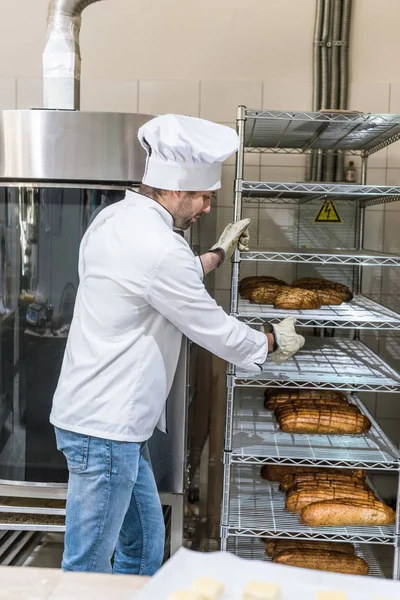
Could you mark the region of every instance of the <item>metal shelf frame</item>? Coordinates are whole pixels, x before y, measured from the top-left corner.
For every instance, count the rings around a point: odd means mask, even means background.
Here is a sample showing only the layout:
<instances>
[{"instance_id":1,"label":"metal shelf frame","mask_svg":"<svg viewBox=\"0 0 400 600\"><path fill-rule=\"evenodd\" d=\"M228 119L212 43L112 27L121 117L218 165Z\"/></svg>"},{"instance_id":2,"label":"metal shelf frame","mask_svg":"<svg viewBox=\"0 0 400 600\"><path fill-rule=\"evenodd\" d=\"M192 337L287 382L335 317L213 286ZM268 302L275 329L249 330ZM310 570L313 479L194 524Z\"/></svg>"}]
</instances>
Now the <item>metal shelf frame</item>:
<instances>
[{"instance_id":1,"label":"metal shelf frame","mask_svg":"<svg viewBox=\"0 0 400 600\"><path fill-rule=\"evenodd\" d=\"M228 543L228 551L242 558L260 560L270 562L272 559L266 555L265 550L266 542L262 540L252 537L230 537ZM369 576L375 577L384 578L384 575L378 560L375 554L373 547L366 544L355 544L356 555L365 560L369 566Z\"/></svg>"},{"instance_id":2,"label":"metal shelf frame","mask_svg":"<svg viewBox=\"0 0 400 600\"><path fill-rule=\"evenodd\" d=\"M244 202L256 202L279 203L298 203L303 204L310 201L332 199L336 201L345 201L360 202L364 206L380 204L391 202L400 201L400 186L377 186L317 183L294 183L272 182L259 182L243 181L241 184L243 199Z\"/></svg>"},{"instance_id":3,"label":"metal shelf frame","mask_svg":"<svg viewBox=\"0 0 400 600\"><path fill-rule=\"evenodd\" d=\"M372 575L383 576L379 566L370 551L373 544L388 544L394 548L393 579L400 579L400 460L398 451L368 413L372 426L369 432L361 436L290 435L280 431L272 413L263 408L263 393L264 388L341 390L350 394L349 398L366 414L366 409L355 394L359 392L400 392L400 375L360 341L360 330L400 331L400 315L361 295L363 268L368 267L400 267L400 256L364 250L365 207L400 200L400 186L367 186L368 157L400 139L400 115L253 110L240 106L237 112L239 147L236 164L234 203L234 222L240 221L244 207L254 204L297 204L299 215L302 204L329 199L356 207L354 237L356 248L292 248L240 253L237 249L233 257L230 314L253 327L278 322L289 313L269 306L253 304L238 298L240 264L271 262L310 265L340 265L353 268L355 299L350 303L308 311L289 311L297 318L299 327L338 328L355 331L354 340L343 338L308 338L305 347L290 360L278 367L268 360L256 375L228 365L223 490L221 521L221 548L248 558L262 558L260 538L309 539L353 542L370 564ZM262 464L301 465L364 469L398 473L398 486L396 523L388 527L310 528L301 524L299 517L285 510L284 495L275 484L263 481L258 473ZM317 183L255 182L244 178L244 156L246 152L275 153L307 153L316 150L333 153L361 154L361 185Z\"/></svg>"},{"instance_id":4,"label":"metal shelf frame","mask_svg":"<svg viewBox=\"0 0 400 600\"><path fill-rule=\"evenodd\" d=\"M400 315L370 299L361 295L355 297L352 301L338 306L322 306L318 309L310 310L290 310L290 315L296 318L298 327L309 327L332 328L370 330L379 330L396 331L400 330ZM271 305L254 304L247 300L239 299L238 310L238 319L250 325L261 325L267 322L273 324L279 322L288 315L288 311L283 309L276 309Z\"/></svg>"},{"instance_id":5,"label":"metal shelf frame","mask_svg":"<svg viewBox=\"0 0 400 600\"><path fill-rule=\"evenodd\" d=\"M272 411L266 410L263 405L264 395L254 390L240 390L235 399L233 418L232 437L226 440L226 448L231 464L250 464L254 465L273 464L292 466L296 465L341 468L354 468L395 472L399 470L400 460L398 449L393 445L357 396L353 394L348 396L351 403L357 405L363 414L369 418L372 425L370 430L362 435L321 435L291 434L280 431L279 426Z\"/></svg>"},{"instance_id":6,"label":"metal shelf frame","mask_svg":"<svg viewBox=\"0 0 400 600\"><path fill-rule=\"evenodd\" d=\"M366 391L375 392L400 392L400 375L390 367L376 354L362 342L357 340L326 338L307 338L307 343L295 356L278 368L272 361L266 361L259 373L251 373L238 368L231 378L230 384L234 387L258 387L262 388L273 387L300 389L331 389L358 392Z\"/></svg>"},{"instance_id":7,"label":"metal shelf frame","mask_svg":"<svg viewBox=\"0 0 400 600\"><path fill-rule=\"evenodd\" d=\"M325 249L295 249L291 251L285 250L262 251L244 252L240 253L240 261L261 262L303 263L308 264L334 265L361 266L377 266L381 267L392 266L400 266L400 256L370 251L363 249L358 250L356 249L334 249L329 251Z\"/></svg>"},{"instance_id":8,"label":"metal shelf frame","mask_svg":"<svg viewBox=\"0 0 400 600\"><path fill-rule=\"evenodd\" d=\"M396 546L397 538L394 525L386 526L342 527L317 527L313 528L302 524L299 515L291 513L285 509L285 493L279 490L279 484L265 481L261 478L258 467L243 466L232 469L232 483L228 521L222 524L223 533L229 536L246 537L293 539L345 541L363 544L390 544Z\"/></svg>"},{"instance_id":9,"label":"metal shelf frame","mask_svg":"<svg viewBox=\"0 0 400 600\"><path fill-rule=\"evenodd\" d=\"M262 150L271 152L302 153L312 150L318 149L326 151L344 151L368 156L386 147L400 139L400 114L368 114L364 113L352 114L319 112L276 111L247 109L239 106L238 117L246 121L246 127L243 143L246 151L258 151Z\"/></svg>"}]
</instances>

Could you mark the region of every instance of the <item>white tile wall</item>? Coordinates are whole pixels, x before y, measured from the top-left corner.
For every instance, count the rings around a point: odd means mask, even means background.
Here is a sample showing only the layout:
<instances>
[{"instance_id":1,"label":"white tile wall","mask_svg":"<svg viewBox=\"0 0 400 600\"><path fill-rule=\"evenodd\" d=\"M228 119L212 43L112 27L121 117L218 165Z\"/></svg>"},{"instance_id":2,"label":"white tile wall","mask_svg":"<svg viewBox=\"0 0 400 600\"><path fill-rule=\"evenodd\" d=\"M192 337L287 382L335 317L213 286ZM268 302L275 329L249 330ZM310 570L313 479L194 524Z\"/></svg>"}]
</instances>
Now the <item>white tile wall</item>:
<instances>
[{"instance_id":1,"label":"white tile wall","mask_svg":"<svg viewBox=\"0 0 400 600\"><path fill-rule=\"evenodd\" d=\"M367 207L365 213L364 240L364 248L375 251L382 251L383 249L384 230L385 218L385 208L382 204L375 207Z\"/></svg>"},{"instance_id":2,"label":"white tile wall","mask_svg":"<svg viewBox=\"0 0 400 600\"><path fill-rule=\"evenodd\" d=\"M90 80L83 78L81 88L81 110L86 111L112 112L129 113L138 112L138 82L134 80L128 81L94 79Z\"/></svg>"},{"instance_id":3,"label":"white tile wall","mask_svg":"<svg viewBox=\"0 0 400 600\"><path fill-rule=\"evenodd\" d=\"M263 81L263 99L262 108L268 110L283 110L310 111L312 108L312 81L269 81Z\"/></svg>"},{"instance_id":4,"label":"white tile wall","mask_svg":"<svg viewBox=\"0 0 400 600\"><path fill-rule=\"evenodd\" d=\"M230 123L236 119L236 112L238 105L243 104L250 108L260 108L262 101L262 95L263 87L261 81L225 81L221 79L212 81L201 81L201 104L200 117L220 122Z\"/></svg>"},{"instance_id":5,"label":"white tile wall","mask_svg":"<svg viewBox=\"0 0 400 600\"><path fill-rule=\"evenodd\" d=\"M15 109L16 105L16 82L15 78L10 77L0 79L0 110Z\"/></svg>"},{"instance_id":6,"label":"white tile wall","mask_svg":"<svg viewBox=\"0 0 400 600\"><path fill-rule=\"evenodd\" d=\"M139 81L139 112L150 114L179 113L197 117L199 116L200 108L200 82L187 80L168 80L164 81L146 80ZM229 121L233 121L234 115L232 115Z\"/></svg>"},{"instance_id":7,"label":"white tile wall","mask_svg":"<svg viewBox=\"0 0 400 600\"><path fill-rule=\"evenodd\" d=\"M300 166L261 166L261 180L267 182L271 182L275 181L282 182L302 182L305 178L305 174L304 167Z\"/></svg>"},{"instance_id":8,"label":"white tile wall","mask_svg":"<svg viewBox=\"0 0 400 600\"><path fill-rule=\"evenodd\" d=\"M16 107L19 109L43 108L43 80L39 77L30 77L28 78L17 78L17 90Z\"/></svg>"}]
</instances>

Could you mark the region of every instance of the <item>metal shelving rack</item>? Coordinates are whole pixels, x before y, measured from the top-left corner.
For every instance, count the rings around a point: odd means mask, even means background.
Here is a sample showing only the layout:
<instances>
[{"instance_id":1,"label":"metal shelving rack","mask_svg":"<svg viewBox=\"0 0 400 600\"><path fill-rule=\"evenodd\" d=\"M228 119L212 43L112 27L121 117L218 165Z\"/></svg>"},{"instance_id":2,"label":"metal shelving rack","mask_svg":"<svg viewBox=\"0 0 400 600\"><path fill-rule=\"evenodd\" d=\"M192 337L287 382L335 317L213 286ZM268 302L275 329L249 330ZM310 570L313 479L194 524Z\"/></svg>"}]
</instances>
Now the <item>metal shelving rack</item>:
<instances>
[{"instance_id":1,"label":"metal shelving rack","mask_svg":"<svg viewBox=\"0 0 400 600\"><path fill-rule=\"evenodd\" d=\"M368 156L400 139L400 115L320 113L250 110L241 105L236 116L240 145L236 165L234 220L239 221L247 205L292 205L300 207L330 199L354 210L356 248L311 248L300 247L235 253L232 268L231 315L255 327L278 322L288 315L288 311L278 310L268 305L255 305L238 297L240 264L289 263L296 265L338 266L353 269L354 300L339 306L325 306L320 309L290 311L300 328L339 329L343 337L307 337L305 348L280 368L268 360L257 375L228 365L227 378L227 410L224 461L224 480L221 525L221 547L246 558L266 558L262 538L310 539L354 542L357 554L369 562L371 576L384 576L372 548L376 544L387 544L394 548L393 578L400 579L400 459L398 450L387 437L358 397L357 392L400 392L400 375L360 340L360 330L381 331L400 331L400 315L361 294L363 267L400 266L400 256L368 251L363 248L365 207L400 200L400 187L366 185ZM370 472L396 472L398 477L397 517L394 526L374 527L310 528L301 524L299 517L285 510L284 496L276 484L262 481L259 471L262 464L299 465L366 469ZM263 390L272 387L299 389L334 389L346 392L350 401L371 419L372 427L365 435L294 435L281 432L272 412L263 409ZM361 173L362 185L315 183L255 182L244 180L244 152L274 153L305 153L313 150L332 152L342 151L361 155L362 169Z\"/></svg>"}]
</instances>

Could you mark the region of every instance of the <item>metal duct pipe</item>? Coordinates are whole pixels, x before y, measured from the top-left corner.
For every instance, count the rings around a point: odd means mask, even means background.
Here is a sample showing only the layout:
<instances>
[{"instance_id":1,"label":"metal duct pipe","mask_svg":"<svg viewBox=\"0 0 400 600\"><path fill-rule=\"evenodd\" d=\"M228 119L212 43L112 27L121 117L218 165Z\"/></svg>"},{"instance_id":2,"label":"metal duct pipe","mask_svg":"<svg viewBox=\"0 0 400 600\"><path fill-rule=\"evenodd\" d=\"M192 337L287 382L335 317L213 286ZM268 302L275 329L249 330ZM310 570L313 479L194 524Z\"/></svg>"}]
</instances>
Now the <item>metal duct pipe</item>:
<instances>
[{"instance_id":1,"label":"metal duct pipe","mask_svg":"<svg viewBox=\"0 0 400 600\"><path fill-rule=\"evenodd\" d=\"M101 0L50 0L49 6L47 28L47 39L43 57L44 95L44 107L50 109L65 109L80 110L80 84L81 66L80 43L79 39L80 33L82 12L88 6Z\"/></svg>"},{"instance_id":2,"label":"metal duct pipe","mask_svg":"<svg viewBox=\"0 0 400 600\"><path fill-rule=\"evenodd\" d=\"M339 56L339 49L341 30L342 0L334 0L333 8L332 27L332 53L331 76L330 108L338 108L339 98L340 73Z\"/></svg>"},{"instance_id":3,"label":"metal duct pipe","mask_svg":"<svg viewBox=\"0 0 400 600\"><path fill-rule=\"evenodd\" d=\"M331 67L330 90L329 99L327 108L334 109L338 109L340 80L339 59L339 50L341 27L342 4L342 0L333 0L331 27ZM329 152L326 157L326 161L324 176L324 181L331 182L335 180L335 156L333 153Z\"/></svg>"},{"instance_id":4,"label":"metal duct pipe","mask_svg":"<svg viewBox=\"0 0 400 600\"><path fill-rule=\"evenodd\" d=\"M317 0L316 5L313 48L313 77L312 100L312 111L316 111L319 110L320 104L320 81L321 51L321 42L323 18L323 0ZM307 154L306 163L306 181L316 180L313 177L313 168L316 161L316 153L313 151Z\"/></svg>"},{"instance_id":5,"label":"metal duct pipe","mask_svg":"<svg viewBox=\"0 0 400 600\"><path fill-rule=\"evenodd\" d=\"M352 4L352 0L343 0L343 4L341 24L341 44L339 48L340 85L339 90L339 108L343 110L348 108L349 69L349 52L350 30ZM345 180L345 152L339 152L337 159L335 181L340 182Z\"/></svg>"},{"instance_id":6,"label":"metal duct pipe","mask_svg":"<svg viewBox=\"0 0 400 600\"><path fill-rule=\"evenodd\" d=\"M324 5L323 26L321 39L322 43L321 50L321 90L320 109L325 109L329 108L328 104L329 90L329 60L328 49L330 29L331 4L331 0L324 0Z\"/></svg>"},{"instance_id":7,"label":"metal duct pipe","mask_svg":"<svg viewBox=\"0 0 400 600\"><path fill-rule=\"evenodd\" d=\"M342 21L341 34L341 40L342 44L340 47L340 75L341 81L340 85L339 106L340 109L347 109L348 97L349 75L349 51L350 31L352 4L352 0L343 0L343 7Z\"/></svg>"}]
</instances>

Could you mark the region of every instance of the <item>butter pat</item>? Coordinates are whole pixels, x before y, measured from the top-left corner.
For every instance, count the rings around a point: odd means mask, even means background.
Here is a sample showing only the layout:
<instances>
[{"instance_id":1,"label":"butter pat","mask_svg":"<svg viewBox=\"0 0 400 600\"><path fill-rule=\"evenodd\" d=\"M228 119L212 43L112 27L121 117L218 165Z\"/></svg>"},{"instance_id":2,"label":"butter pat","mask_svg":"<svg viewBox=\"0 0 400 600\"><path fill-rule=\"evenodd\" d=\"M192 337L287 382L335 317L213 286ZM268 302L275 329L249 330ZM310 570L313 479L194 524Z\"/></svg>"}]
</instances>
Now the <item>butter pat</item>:
<instances>
[{"instance_id":1,"label":"butter pat","mask_svg":"<svg viewBox=\"0 0 400 600\"><path fill-rule=\"evenodd\" d=\"M224 589L224 585L219 581L215 579L209 578L197 578L191 586L191 589L201 594L204 598L204 600L221 600Z\"/></svg>"},{"instance_id":2,"label":"butter pat","mask_svg":"<svg viewBox=\"0 0 400 600\"><path fill-rule=\"evenodd\" d=\"M345 592L331 591L322 591L317 593L316 598L315 600L347 600L347 595Z\"/></svg>"},{"instance_id":3,"label":"butter pat","mask_svg":"<svg viewBox=\"0 0 400 600\"><path fill-rule=\"evenodd\" d=\"M178 591L174 593L168 597L168 600L205 600L205 597L199 593L195 591L191 590L186 590L188 591Z\"/></svg>"},{"instance_id":4,"label":"butter pat","mask_svg":"<svg viewBox=\"0 0 400 600\"><path fill-rule=\"evenodd\" d=\"M266 583L255 581L251 581L246 587L243 592L242 600L281 600L282 596L280 586L276 584L270 583Z\"/></svg>"}]
</instances>

